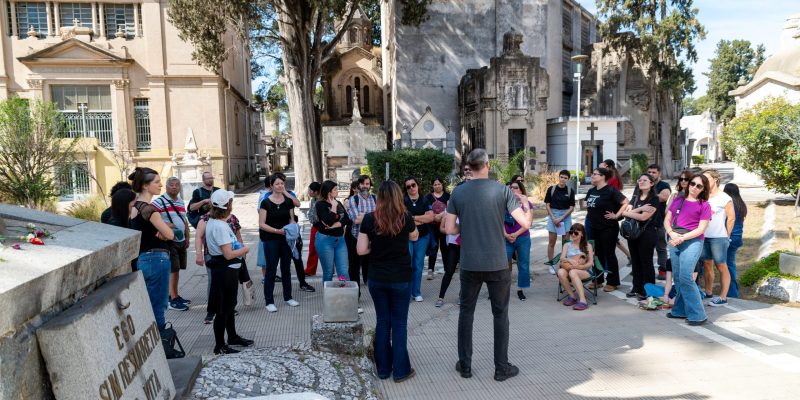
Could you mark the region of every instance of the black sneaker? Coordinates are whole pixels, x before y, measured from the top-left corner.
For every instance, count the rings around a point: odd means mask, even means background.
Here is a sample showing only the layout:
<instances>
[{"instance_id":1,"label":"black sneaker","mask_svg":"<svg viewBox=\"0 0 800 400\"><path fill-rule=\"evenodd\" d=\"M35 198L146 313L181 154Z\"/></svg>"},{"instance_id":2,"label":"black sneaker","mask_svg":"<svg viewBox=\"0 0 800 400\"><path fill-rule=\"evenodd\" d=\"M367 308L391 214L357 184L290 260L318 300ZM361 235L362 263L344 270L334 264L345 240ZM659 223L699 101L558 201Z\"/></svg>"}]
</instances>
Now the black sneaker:
<instances>
[{"instance_id":1,"label":"black sneaker","mask_svg":"<svg viewBox=\"0 0 800 400\"><path fill-rule=\"evenodd\" d=\"M460 360L456 363L455 369L460 373L460 374L462 378L471 378L472 376L471 367L462 367L462 364Z\"/></svg>"},{"instance_id":2,"label":"black sneaker","mask_svg":"<svg viewBox=\"0 0 800 400\"><path fill-rule=\"evenodd\" d=\"M315 288L307 284L300 286L300 290L306 292L315 292Z\"/></svg>"},{"instance_id":3,"label":"black sneaker","mask_svg":"<svg viewBox=\"0 0 800 400\"><path fill-rule=\"evenodd\" d=\"M212 324L215 316L215 314L211 313L207 313L207 314L204 320L204 324Z\"/></svg>"},{"instance_id":4,"label":"black sneaker","mask_svg":"<svg viewBox=\"0 0 800 400\"><path fill-rule=\"evenodd\" d=\"M274 279L274 282L281 282L282 280L281 276L276 275Z\"/></svg>"},{"instance_id":5,"label":"black sneaker","mask_svg":"<svg viewBox=\"0 0 800 400\"><path fill-rule=\"evenodd\" d=\"M671 313L673 312L668 312L666 315L667 318L674 319L687 319L687 317L685 316L678 316Z\"/></svg>"},{"instance_id":6,"label":"black sneaker","mask_svg":"<svg viewBox=\"0 0 800 400\"><path fill-rule=\"evenodd\" d=\"M517 294L518 296L520 301L526 301L526 296L522 290L518 290Z\"/></svg>"},{"instance_id":7,"label":"black sneaker","mask_svg":"<svg viewBox=\"0 0 800 400\"><path fill-rule=\"evenodd\" d=\"M237 337L228 340L228 345L247 347L253 345L254 341L237 336Z\"/></svg>"},{"instance_id":8,"label":"black sneaker","mask_svg":"<svg viewBox=\"0 0 800 400\"><path fill-rule=\"evenodd\" d=\"M498 369L495 371L494 380L499 381L503 381L507 379L519 375L519 368L515 366L510 363L508 363L507 367L502 370Z\"/></svg>"},{"instance_id":9,"label":"black sneaker","mask_svg":"<svg viewBox=\"0 0 800 400\"><path fill-rule=\"evenodd\" d=\"M193 302L192 301L184 298L183 299L180 295L176 297L172 300L178 301L185 304L189 305Z\"/></svg>"},{"instance_id":10,"label":"black sneaker","mask_svg":"<svg viewBox=\"0 0 800 400\"><path fill-rule=\"evenodd\" d=\"M214 353L215 355L226 354L233 354L238 353L241 351L228 347L230 346L225 345L224 346L217 348L214 349Z\"/></svg>"},{"instance_id":11,"label":"black sneaker","mask_svg":"<svg viewBox=\"0 0 800 400\"><path fill-rule=\"evenodd\" d=\"M626 293L626 297L629 298L637 297L638 295L638 293L632 290L630 292Z\"/></svg>"},{"instance_id":12,"label":"black sneaker","mask_svg":"<svg viewBox=\"0 0 800 400\"><path fill-rule=\"evenodd\" d=\"M704 324L708 321L708 317L704 319L699 321L686 320L686 323L690 326L700 326Z\"/></svg>"}]
</instances>

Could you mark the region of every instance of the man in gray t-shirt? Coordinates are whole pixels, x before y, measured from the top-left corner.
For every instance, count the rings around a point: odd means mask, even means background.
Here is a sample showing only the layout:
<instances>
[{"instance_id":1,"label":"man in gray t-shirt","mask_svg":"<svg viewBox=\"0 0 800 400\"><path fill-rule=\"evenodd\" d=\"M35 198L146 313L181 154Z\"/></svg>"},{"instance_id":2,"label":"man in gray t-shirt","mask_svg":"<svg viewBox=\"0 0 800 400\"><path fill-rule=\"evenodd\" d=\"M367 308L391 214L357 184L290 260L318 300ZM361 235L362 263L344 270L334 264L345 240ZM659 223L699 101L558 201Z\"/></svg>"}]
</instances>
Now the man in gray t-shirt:
<instances>
[{"instance_id":1,"label":"man in gray t-shirt","mask_svg":"<svg viewBox=\"0 0 800 400\"><path fill-rule=\"evenodd\" d=\"M505 249L504 216L507 210L522 227L530 228L532 212L528 207L528 201L515 196L508 187L488 179L489 167L488 155L484 149L474 149L465 160L472 170L472 179L454 190L449 201L445 218L445 230L447 234L461 234L460 310L458 328L458 346L459 360L455 367L465 379L471 377L472 331L475 308L480 290L485 281L488 288L494 320L495 340L494 344L495 380L502 381L518 374L519 369L508 362L508 348L509 330L508 309L511 278Z\"/></svg>"}]
</instances>

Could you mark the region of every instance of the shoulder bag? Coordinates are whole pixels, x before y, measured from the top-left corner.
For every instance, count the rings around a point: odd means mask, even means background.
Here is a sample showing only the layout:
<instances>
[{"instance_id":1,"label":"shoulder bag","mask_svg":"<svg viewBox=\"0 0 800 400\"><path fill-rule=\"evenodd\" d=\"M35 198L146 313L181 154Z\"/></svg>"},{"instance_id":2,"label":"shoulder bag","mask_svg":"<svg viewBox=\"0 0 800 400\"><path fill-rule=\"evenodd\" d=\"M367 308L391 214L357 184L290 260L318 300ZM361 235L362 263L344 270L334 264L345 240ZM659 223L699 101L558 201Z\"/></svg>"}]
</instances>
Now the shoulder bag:
<instances>
[{"instance_id":1,"label":"shoulder bag","mask_svg":"<svg viewBox=\"0 0 800 400\"><path fill-rule=\"evenodd\" d=\"M678 217L681 211L685 201L685 197L681 196L681 202L672 220L671 227L672 230L680 234L685 234L690 232L692 230L676 225Z\"/></svg>"}]
</instances>

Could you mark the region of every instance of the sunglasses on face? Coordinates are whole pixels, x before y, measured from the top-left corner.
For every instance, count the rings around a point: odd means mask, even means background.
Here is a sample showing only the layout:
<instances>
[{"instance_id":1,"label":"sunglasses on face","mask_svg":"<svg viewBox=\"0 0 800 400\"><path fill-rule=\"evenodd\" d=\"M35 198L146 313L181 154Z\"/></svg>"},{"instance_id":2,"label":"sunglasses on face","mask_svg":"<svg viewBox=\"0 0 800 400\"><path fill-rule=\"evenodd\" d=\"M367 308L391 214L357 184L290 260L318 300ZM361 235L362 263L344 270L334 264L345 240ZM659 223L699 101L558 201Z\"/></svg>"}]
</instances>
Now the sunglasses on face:
<instances>
[{"instance_id":1,"label":"sunglasses on face","mask_svg":"<svg viewBox=\"0 0 800 400\"><path fill-rule=\"evenodd\" d=\"M689 185L689 187L696 187L698 190L702 190L704 187L704 185L700 183L692 182L690 182Z\"/></svg>"},{"instance_id":2,"label":"sunglasses on face","mask_svg":"<svg viewBox=\"0 0 800 400\"><path fill-rule=\"evenodd\" d=\"M678 182L684 181L688 182L689 179L685 177L679 177L678 181L680 181Z\"/></svg>"},{"instance_id":3,"label":"sunglasses on face","mask_svg":"<svg viewBox=\"0 0 800 400\"><path fill-rule=\"evenodd\" d=\"M415 183L411 183L411 184L406 185L406 189L410 189L416 187L416 184Z\"/></svg>"},{"instance_id":4,"label":"sunglasses on face","mask_svg":"<svg viewBox=\"0 0 800 400\"><path fill-rule=\"evenodd\" d=\"M579 235L580 232L576 231L569 231L568 233L571 235Z\"/></svg>"}]
</instances>

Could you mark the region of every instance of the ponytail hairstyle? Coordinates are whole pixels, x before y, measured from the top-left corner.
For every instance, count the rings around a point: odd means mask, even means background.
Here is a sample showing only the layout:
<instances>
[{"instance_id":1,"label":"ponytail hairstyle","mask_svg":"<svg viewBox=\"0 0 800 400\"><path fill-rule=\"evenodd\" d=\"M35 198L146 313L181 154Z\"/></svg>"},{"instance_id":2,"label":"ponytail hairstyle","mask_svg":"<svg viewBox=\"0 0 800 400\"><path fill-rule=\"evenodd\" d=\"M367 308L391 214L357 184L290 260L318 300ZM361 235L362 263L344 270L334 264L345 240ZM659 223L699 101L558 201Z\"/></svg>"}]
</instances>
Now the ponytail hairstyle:
<instances>
[{"instance_id":1,"label":"ponytail hairstyle","mask_svg":"<svg viewBox=\"0 0 800 400\"><path fill-rule=\"evenodd\" d=\"M408 212L405 206L404 196L398 184L390 180L382 182L378 190L377 195L376 209L374 213L376 225L376 231L379 235L388 236L395 236L399 234L405 225Z\"/></svg>"},{"instance_id":2,"label":"ponytail hairstyle","mask_svg":"<svg viewBox=\"0 0 800 400\"><path fill-rule=\"evenodd\" d=\"M159 175L156 171L150 168L146 167L136 167L133 172L128 176L128 180L132 182L131 186L133 191L137 193L142 193L144 187L152 182Z\"/></svg>"}]
</instances>

